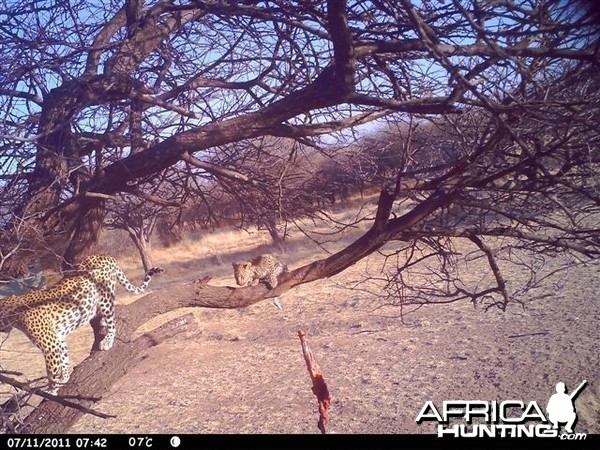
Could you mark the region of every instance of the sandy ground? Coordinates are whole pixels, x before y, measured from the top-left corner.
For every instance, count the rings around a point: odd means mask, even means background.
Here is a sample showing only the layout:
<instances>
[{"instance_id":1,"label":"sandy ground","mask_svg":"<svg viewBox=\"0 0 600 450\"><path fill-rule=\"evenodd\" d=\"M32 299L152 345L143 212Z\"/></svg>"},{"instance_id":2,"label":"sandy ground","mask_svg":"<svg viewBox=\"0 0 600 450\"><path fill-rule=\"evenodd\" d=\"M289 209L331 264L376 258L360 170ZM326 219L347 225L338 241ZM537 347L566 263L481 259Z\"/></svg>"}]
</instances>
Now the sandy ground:
<instances>
[{"instance_id":1,"label":"sandy ground","mask_svg":"<svg viewBox=\"0 0 600 450\"><path fill-rule=\"evenodd\" d=\"M524 308L513 304L505 312L495 309L486 311L467 302L424 307L400 320L398 307L384 306L375 297L346 288L345 281L358 277L378 261L375 255L335 277L299 287L281 296L282 311L268 301L240 310L217 310L199 309L179 310L148 324L147 328L192 310L199 322L199 331L176 337L148 351L143 361L121 378L94 408L118 416L109 420L86 415L70 430L74 433L317 433L317 407L296 331L304 329L314 354L325 375L332 397L329 430L338 433L434 433L434 423L418 424L414 421L427 399L440 406L443 400L535 400L544 409L559 380L573 390L583 379L589 382L575 402L578 414L577 432L600 433L600 301L600 275L597 270L581 268L571 272L564 288L543 300L531 302ZM171 260L157 261L168 270L154 283L154 288L212 273L215 284L233 284L228 260L203 267L200 262L171 254ZM31 379L44 374L42 355L18 332L13 332L0 349L3 369L22 371ZM75 363L86 357L92 342L91 328L83 327L69 338L70 351ZM289 252L282 256L294 268L299 262Z\"/></svg>"}]
</instances>

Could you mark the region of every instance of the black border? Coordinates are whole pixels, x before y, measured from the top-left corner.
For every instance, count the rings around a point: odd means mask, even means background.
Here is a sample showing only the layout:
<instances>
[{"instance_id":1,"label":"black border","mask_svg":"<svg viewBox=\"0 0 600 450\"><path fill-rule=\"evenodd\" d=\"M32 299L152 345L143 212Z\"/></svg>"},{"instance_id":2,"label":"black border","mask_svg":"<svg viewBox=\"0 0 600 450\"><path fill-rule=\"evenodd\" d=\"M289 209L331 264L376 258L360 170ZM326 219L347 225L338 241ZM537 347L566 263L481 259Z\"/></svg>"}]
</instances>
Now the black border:
<instances>
[{"instance_id":1,"label":"black border","mask_svg":"<svg viewBox=\"0 0 600 450\"><path fill-rule=\"evenodd\" d=\"M261 449L271 447L278 449L341 449L348 450L356 448L368 450L442 448L453 448L458 447L462 449L505 448L512 446L529 449L540 448L600 448L600 434L588 434L585 440L575 441L562 441L557 438L464 438L444 437L440 438L433 434L402 434L392 435L334 434L320 435L260 434L244 435L234 434L108 434L102 435L80 434L40 435L0 435L0 449L21 448L28 449L39 448L58 449L62 447L40 446L8 446L9 439L14 439L13 444L18 440L31 438L29 443L36 442L40 443L45 437L47 442L56 439L70 442L69 450L89 449L94 450L117 450L138 449L173 450L169 440L174 436L180 437L179 450ZM86 447L76 445L75 442L88 443ZM134 446L129 444L135 442Z\"/></svg>"}]
</instances>

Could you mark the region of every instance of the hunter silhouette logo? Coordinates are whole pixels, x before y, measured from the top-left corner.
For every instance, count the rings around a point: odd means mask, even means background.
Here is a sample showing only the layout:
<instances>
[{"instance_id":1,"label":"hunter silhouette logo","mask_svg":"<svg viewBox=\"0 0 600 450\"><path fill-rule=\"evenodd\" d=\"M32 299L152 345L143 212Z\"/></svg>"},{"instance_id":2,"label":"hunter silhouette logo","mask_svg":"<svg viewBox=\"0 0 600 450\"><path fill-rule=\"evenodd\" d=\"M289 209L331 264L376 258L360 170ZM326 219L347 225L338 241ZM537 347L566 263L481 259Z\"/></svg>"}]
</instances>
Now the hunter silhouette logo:
<instances>
[{"instance_id":1,"label":"hunter silhouette logo","mask_svg":"<svg viewBox=\"0 0 600 450\"><path fill-rule=\"evenodd\" d=\"M573 433L573 427L577 419L577 417L573 401L586 384L588 380L584 380L571 394L567 394L565 384L562 382L557 383L556 388L556 393L552 395L546 408L549 420L553 425L553 429L559 429L559 423L566 423L565 430L568 433Z\"/></svg>"},{"instance_id":2,"label":"hunter silhouette logo","mask_svg":"<svg viewBox=\"0 0 600 450\"><path fill-rule=\"evenodd\" d=\"M416 418L416 422L420 424L425 421L437 422L437 437L451 436L456 437L536 437L559 438L563 440L581 440L586 439L587 433L574 433L573 428L578 419L573 402L588 382L585 380L574 390L569 395L564 382L556 383L556 393L550 396L545 413L535 400L527 402L520 400L489 401L483 400L447 400L442 402L441 407L435 405L433 401L426 401ZM560 433L560 424L565 424L564 433Z\"/></svg>"}]
</instances>

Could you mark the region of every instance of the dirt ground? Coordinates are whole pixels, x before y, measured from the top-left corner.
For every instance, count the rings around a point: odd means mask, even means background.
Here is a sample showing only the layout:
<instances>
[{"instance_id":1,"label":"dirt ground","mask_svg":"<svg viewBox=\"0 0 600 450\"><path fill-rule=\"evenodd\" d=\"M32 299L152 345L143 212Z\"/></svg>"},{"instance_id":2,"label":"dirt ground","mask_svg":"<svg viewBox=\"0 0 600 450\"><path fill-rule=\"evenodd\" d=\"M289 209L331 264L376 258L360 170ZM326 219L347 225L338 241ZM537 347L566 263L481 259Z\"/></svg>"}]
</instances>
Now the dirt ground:
<instances>
[{"instance_id":1,"label":"dirt ground","mask_svg":"<svg viewBox=\"0 0 600 450\"><path fill-rule=\"evenodd\" d=\"M345 282L363 274L367 267L373 267L378 257L372 256L335 277L301 286L281 296L282 311L268 300L240 310L189 309L175 311L148 324L147 329L191 310L199 322L199 331L179 336L149 350L142 361L121 378L94 408L118 417L104 420L87 414L70 430L74 433L319 433L317 405L296 332L304 329L314 354L325 375L332 398L329 431L339 433L432 433L437 430L432 422L417 424L415 419L427 399L440 406L443 400L520 400L526 403L535 400L544 409L559 380L572 390L584 380L589 382L575 402L578 415L577 432L600 433L600 301L600 275L597 270L581 268L570 272L563 289L542 300L529 303L525 308L512 304L505 312L495 309L486 311L467 302L422 308L400 320L398 307L384 306L373 296L346 288ZM13 332L0 350L3 369L24 371L30 379L44 374L42 355L19 332ZM157 261L168 270L154 283L154 290L168 284L200 276L209 270L192 258L177 257L176 253ZM69 338L70 351L76 364L88 355L92 339L90 327L83 327ZM233 284L228 260L211 265L215 284ZM293 267L302 262L288 252L282 256ZM130 301L123 294L119 301ZM125 272L135 274L136 268Z\"/></svg>"}]
</instances>

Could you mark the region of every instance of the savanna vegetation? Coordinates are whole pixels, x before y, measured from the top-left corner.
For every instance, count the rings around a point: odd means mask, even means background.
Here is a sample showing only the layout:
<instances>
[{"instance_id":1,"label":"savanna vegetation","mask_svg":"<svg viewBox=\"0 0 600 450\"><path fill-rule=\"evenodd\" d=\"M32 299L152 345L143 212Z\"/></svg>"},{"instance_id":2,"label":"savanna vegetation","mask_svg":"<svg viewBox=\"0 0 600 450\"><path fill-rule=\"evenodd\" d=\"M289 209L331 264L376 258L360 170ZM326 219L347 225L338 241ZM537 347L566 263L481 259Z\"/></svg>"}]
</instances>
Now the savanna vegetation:
<instances>
[{"instance_id":1,"label":"savanna vegetation","mask_svg":"<svg viewBox=\"0 0 600 450\"><path fill-rule=\"evenodd\" d=\"M599 100L599 28L590 3L553 0L494 1L472 0L219 1L178 0L90 2L86 0L46 0L31 2L4 1L0 7L0 269L4 281L26 278L33 268L66 269L92 251L102 232L125 229L138 247L145 267L152 266L152 235L170 244L178 241L186 230L229 225L267 229L275 245L283 250L290 223L305 231L307 239L324 239L302 224L327 220L338 232L368 220L369 229L342 250L281 275L278 288L270 291L263 285L238 289L213 286L206 280L172 287L117 310L119 332L125 342L139 326L158 314L184 306L237 308L282 294L299 285L338 274L372 253L385 252L385 263L378 278L381 294L403 306L464 301L502 309L526 302L534 288L575 265L596 264L600 253ZM103 354L94 354L73 376L83 380L103 365L103 379L64 388L63 395L100 396L128 364L128 355L168 338L177 327L172 326ZM56 402L44 401L16 429L27 432L66 430L81 412ZM488 284L466 284L456 269L457 242L473 245L472 263L490 275ZM362 202L355 202L357 219L338 224L327 208L349 196L369 197L376 193L373 213L361 214ZM527 275L523 284L510 283L502 268L506 265L518 266ZM425 274L429 283L413 283L410 273ZM545 264L560 254L560 268ZM104 330L96 325L96 346Z\"/></svg>"}]
</instances>

